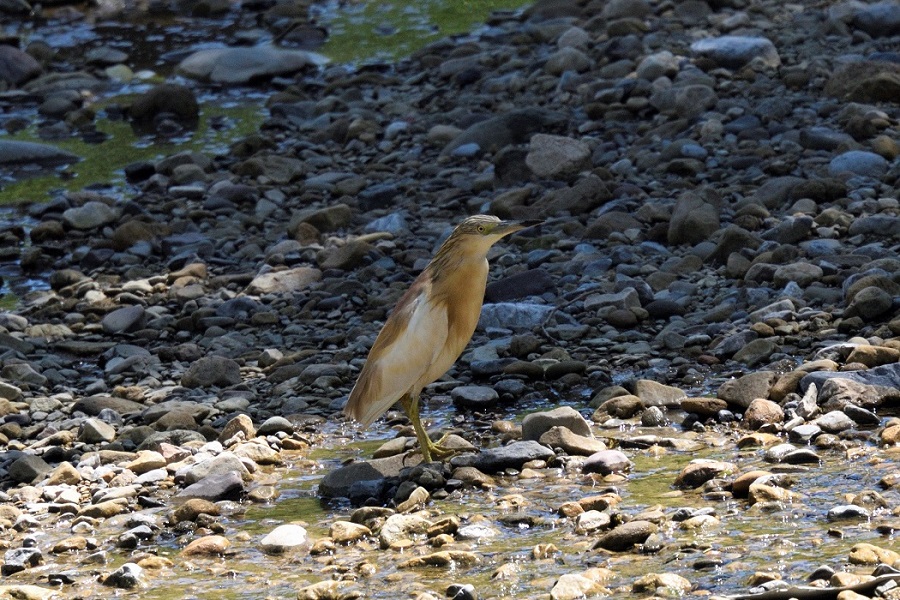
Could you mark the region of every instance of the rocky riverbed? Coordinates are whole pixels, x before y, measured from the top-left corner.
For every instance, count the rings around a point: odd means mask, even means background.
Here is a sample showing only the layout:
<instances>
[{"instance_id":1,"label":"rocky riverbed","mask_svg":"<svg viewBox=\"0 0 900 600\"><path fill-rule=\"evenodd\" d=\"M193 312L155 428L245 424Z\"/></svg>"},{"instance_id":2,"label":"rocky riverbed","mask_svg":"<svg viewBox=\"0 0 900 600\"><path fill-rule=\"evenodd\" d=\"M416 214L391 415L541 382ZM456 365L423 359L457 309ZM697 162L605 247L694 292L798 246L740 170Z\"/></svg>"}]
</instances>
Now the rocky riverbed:
<instances>
[{"instance_id":1,"label":"rocky riverbed","mask_svg":"<svg viewBox=\"0 0 900 600\"><path fill-rule=\"evenodd\" d=\"M127 53L47 55L45 46L0 47L5 105L39 112L44 145L0 145L3 155L45 164L55 136L92 136L99 118L119 118L162 137L188 133L200 116L198 95L244 89L263 96L264 123L224 153L183 152L127 165L124 198L92 187L25 204L2 236L2 256L16 277L46 280L48 289L33 291L0 316L0 482L1 597L282 598L535 598L720 596L756 591L766 597L897 598L900 401L900 127L900 5L726 0L576 2L545 0L519 13L497 13L481 34L439 41L395 64L348 69L296 47L250 52L238 42L261 37L251 24L277 24L282 4L215 8L232 48L180 55L173 77L97 114L89 99L130 65ZM397 410L362 432L339 412L387 313L456 221L478 212L546 222L497 245L479 330L457 366L425 392L425 421L467 450L445 463L420 464L411 427ZM100 14L65 7L50 17L101 26Z\"/></svg>"}]
</instances>

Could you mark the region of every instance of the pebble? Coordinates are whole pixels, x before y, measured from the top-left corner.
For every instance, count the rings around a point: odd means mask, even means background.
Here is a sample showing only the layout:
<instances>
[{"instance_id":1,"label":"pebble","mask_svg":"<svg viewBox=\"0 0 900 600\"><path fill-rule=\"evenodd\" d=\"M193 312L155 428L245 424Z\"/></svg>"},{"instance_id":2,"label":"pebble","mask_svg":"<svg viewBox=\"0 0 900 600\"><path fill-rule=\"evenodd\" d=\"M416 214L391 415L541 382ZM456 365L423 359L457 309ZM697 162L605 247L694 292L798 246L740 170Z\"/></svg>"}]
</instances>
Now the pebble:
<instances>
[{"instance_id":1,"label":"pebble","mask_svg":"<svg viewBox=\"0 0 900 600\"><path fill-rule=\"evenodd\" d=\"M289 524L278 526L261 539L260 546L263 551L270 554L279 554L310 546L310 540L305 528L299 525Z\"/></svg>"}]
</instances>

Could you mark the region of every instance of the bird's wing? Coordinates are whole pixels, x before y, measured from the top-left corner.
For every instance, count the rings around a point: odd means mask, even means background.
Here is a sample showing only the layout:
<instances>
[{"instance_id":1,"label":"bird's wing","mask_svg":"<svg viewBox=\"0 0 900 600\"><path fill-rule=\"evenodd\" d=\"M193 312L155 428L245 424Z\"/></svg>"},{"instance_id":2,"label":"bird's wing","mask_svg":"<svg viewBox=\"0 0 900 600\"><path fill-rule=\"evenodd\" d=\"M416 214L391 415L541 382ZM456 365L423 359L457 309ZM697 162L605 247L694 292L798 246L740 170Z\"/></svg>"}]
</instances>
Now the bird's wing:
<instances>
[{"instance_id":1,"label":"bird's wing","mask_svg":"<svg viewBox=\"0 0 900 600\"><path fill-rule=\"evenodd\" d=\"M344 413L367 426L389 409L395 402L410 391L417 394L426 383L421 381L445 345L448 333L448 318L446 306L442 303L428 302L431 286L425 278L419 278L401 299L379 334L370 352L366 363L351 393Z\"/></svg>"}]
</instances>

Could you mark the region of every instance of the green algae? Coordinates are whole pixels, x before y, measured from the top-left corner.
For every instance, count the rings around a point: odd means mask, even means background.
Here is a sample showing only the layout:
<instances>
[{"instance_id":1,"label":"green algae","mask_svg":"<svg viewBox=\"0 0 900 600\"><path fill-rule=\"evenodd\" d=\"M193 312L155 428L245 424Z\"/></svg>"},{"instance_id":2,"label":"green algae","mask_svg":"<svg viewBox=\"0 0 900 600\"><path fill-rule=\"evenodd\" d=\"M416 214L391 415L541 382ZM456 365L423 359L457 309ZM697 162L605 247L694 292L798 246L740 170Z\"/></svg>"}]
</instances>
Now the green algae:
<instances>
[{"instance_id":1,"label":"green algae","mask_svg":"<svg viewBox=\"0 0 900 600\"><path fill-rule=\"evenodd\" d=\"M102 143L88 143L77 137L53 142L52 145L81 157L80 161L56 170L42 172L33 176L17 176L14 180L0 181L0 205L20 204L41 202L66 191L79 190L94 186L106 190L125 190L124 166L134 162L156 160L175 152L193 150L214 154L224 153L233 141L257 131L264 115L258 104L244 102L225 105L204 104L196 130L181 137L169 140L159 140L137 134L127 121L99 118L96 122L96 129L107 136ZM40 142L35 125L7 137L11 140ZM127 95L109 99L107 103L128 101Z\"/></svg>"},{"instance_id":2,"label":"green algae","mask_svg":"<svg viewBox=\"0 0 900 600\"><path fill-rule=\"evenodd\" d=\"M349 3L329 14L322 15L321 22L329 28L329 38L319 52L339 63L393 61L408 55L430 43L445 37L466 33L487 20L492 11L518 9L529 3L523 0L460 0L453 2L445 2L438 0L423 0L417 3L374 1Z\"/></svg>"}]
</instances>

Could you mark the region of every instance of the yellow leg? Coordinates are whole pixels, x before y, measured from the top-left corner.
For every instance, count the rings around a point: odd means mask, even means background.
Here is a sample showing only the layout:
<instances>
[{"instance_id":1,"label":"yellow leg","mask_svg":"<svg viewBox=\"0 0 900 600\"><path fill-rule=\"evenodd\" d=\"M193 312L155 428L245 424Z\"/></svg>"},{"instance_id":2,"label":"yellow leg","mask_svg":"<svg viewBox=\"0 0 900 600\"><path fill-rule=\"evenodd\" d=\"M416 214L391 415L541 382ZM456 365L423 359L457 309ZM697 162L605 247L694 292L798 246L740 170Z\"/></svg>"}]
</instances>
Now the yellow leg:
<instances>
[{"instance_id":1,"label":"yellow leg","mask_svg":"<svg viewBox=\"0 0 900 600\"><path fill-rule=\"evenodd\" d=\"M440 460L451 456L458 451L451 449L442 447L439 443L435 443L431 441L421 421L419 414L419 395L414 396L404 396L400 401L403 408L410 420L415 431L423 457L424 462L428 463L432 461L432 456L436 457Z\"/></svg>"}]
</instances>

